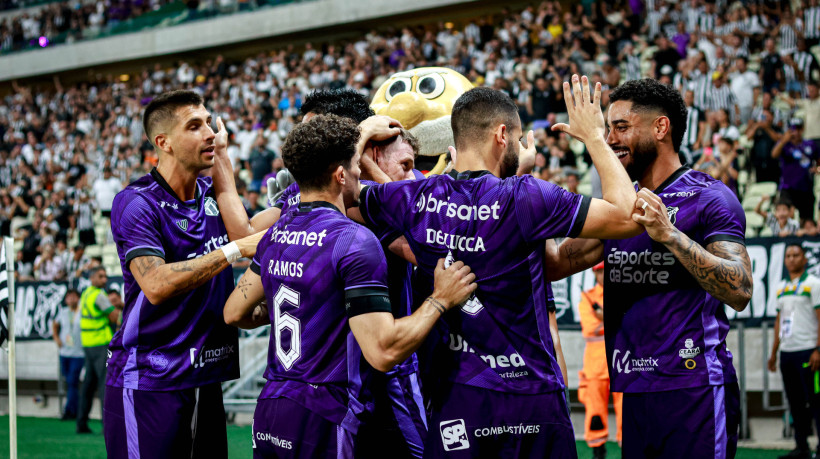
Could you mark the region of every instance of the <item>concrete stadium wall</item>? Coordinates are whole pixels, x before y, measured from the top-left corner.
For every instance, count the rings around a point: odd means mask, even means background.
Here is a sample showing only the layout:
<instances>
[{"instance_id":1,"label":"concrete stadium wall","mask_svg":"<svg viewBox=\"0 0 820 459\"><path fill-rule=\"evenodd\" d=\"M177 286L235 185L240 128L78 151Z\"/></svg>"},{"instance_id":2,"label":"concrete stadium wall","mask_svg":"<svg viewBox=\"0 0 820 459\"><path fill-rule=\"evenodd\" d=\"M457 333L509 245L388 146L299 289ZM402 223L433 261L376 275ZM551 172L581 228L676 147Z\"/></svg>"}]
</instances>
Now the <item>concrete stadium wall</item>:
<instances>
[{"instance_id":1,"label":"concrete stadium wall","mask_svg":"<svg viewBox=\"0 0 820 459\"><path fill-rule=\"evenodd\" d=\"M342 0L312 0L244 13L240 13L163 28L157 28L144 31L13 54L0 58L0 81L47 74L74 69L204 49L323 28L365 21L429 9L463 4L467 5L483 3L476 0L415 0L411 2L401 2L385 0L358 0L354 2Z\"/></svg>"},{"instance_id":2,"label":"concrete stadium wall","mask_svg":"<svg viewBox=\"0 0 820 459\"><path fill-rule=\"evenodd\" d=\"M52 341L28 341L18 343L17 358L17 375L19 380L56 380L58 376L58 353ZM762 331L758 328L745 330L746 354L746 382L748 391L762 391L763 385L764 357L768 357L769 349L762 349ZM575 389L578 385L578 373L582 365L584 341L579 331L562 331L561 335L562 345L567 363L570 389ZM259 351L267 348L267 337L259 338L245 346L240 354L240 362L245 361ZM736 330L731 330L727 342L735 357L735 367L738 368L738 335ZM8 379L8 360L6 352L0 352L0 380ZM777 391L783 389L779 373L769 373L770 389ZM770 347L773 336L773 330L768 328L768 342Z\"/></svg>"}]
</instances>

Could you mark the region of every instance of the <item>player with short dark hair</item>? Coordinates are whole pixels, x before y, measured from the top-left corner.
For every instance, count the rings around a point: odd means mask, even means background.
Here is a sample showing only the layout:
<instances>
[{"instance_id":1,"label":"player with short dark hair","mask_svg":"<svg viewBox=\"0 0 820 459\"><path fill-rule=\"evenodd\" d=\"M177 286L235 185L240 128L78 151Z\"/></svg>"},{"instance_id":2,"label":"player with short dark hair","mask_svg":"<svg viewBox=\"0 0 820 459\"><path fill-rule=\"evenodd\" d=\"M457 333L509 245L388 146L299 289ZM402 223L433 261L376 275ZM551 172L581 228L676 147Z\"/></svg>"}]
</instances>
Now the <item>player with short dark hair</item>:
<instances>
[{"instance_id":1,"label":"player with short dark hair","mask_svg":"<svg viewBox=\"0 0 820 459\"><path fill-rule=\"evenodd\" d=\"M487 88L475 88L463 94L453 106L452 121L457 151L454 172L420 181L405 181L364 188L359 209L364 220L371 226L403 233L418 261L414 300L424 299L433 287L432 274L439 258L474 264L478 282L478 292L459 310L445 314L444 326L437 328L426 387L432 398L432 417L424 457L444 457L448 451L463 451L470 456L514 457L576 457L574 434L569 418L563 375L555 357L547 310L548 297L544 274L544 240L558 236L597 235L620 237L636 234L640 227L629 218L636 195L625 172L604 142L604 126L600 103L600 84L591 97L588 85L584 92L577 76L573 77L574 99L567 83L564 89L572 124L559 127L585 140L602 177L605 201L573 194L529 175L513 177L517 172L522 128L516 105L504 93ZM534 139L531 131L527 137L528 153L534 156Z\"/></svg>"},{"instance_id":2,"label":"player with short dark hair","mask_svg":"<svg viewBox=\"0 0 820 459\"><path fill-rule=\"evenodd\" d=\"M386 263L379 241L371 232L345 217L345 209L355 205L359 189L358 126L351 120L331 115L319 115L295 127L283 144L283 159L301 187L301 201L288 209L262 239L250 268L246 271L224 308L225 321L247 329L271 322L272 328L267 369L264 375L268 381L259 398L253 422L254 457L355 457L357 449L356 433L373 408L369 387L372 370L387 371L408 358L430 331L443 312L463 302L475 290L474 275L460 262L446 270L441 259L435 277L436 289L413 315L395 320L388 295ZM264 315L259 313L261 301L267 304Z\"/></svg>"},{"instance_id":3,"label":"player with short dark hair","mask_svg":"<svg viewBox=\"0 0 820 459\"><path fill-rule=\"evenodd\" d=\"M351 119L358 123L362 122L375 114L365 97L357 91L351 89L325 90L319 90L314 91L307 95L300 109L304 122L309 121L312 116L323 114L331 114Z\"/></svg>"},{"instance_id":4,"label":"player with short dark hair","mask_svg":"<svg viewBox=\"0 0 820 459\"><path fill-rule=\"evenodd\" d=\"M685 125L685 103L677 91L652 79L630 81L612 91L608 113L608 143L633 181L637 181L639 189L633 217L647 232L625 240L568 239L556 250L549 250L552 269L546 272L552 281L605 261L605 291L607 311L603 318L612 391L623 392L623 453L625 457L733 457L736 450L739 420L739 395L737 379L726 342L729 326L723 303L741 312L750 300L752 289L751 264L745 246L745 214L736 196L723 183L706 174L682 166L678 154Z\"/></svg>"},{"instance_id":5,"label":"player with short dark hair","mask_svg":"<svg viewBox=\"0 0 820 459\"><path fill-rule=\"evenodd\" d=\"M109 458L161 457L227 457L227 437L220 382L239 377L238 330L225 324L222 318L222 306L233 288L233 278L229 266L241 256L253 256L260 235L238 239L238 234L227 231L215 199L212 178L198 176L201 171L213 166L216 147L223 148L228 141L220 119L218 136L210 127L211 117L198 94L192 91L172 91L156 97L145 109L144 124L148 138L159 154L159 166L118 193L113 203L111 222L124 277L125 305L121 328L114 336L109 347L108 374L104 408L106 449Z\"/></svg>"}]
</instances>

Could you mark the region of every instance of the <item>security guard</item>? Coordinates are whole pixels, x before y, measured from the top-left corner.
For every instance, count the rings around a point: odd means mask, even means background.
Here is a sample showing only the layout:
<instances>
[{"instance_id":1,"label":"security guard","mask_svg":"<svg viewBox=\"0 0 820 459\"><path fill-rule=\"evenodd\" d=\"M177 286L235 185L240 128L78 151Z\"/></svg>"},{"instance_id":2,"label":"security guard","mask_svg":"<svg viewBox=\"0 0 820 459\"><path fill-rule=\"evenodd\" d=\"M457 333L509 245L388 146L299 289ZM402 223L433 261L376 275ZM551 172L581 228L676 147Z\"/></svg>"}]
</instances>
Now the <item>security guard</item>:
<instances>
[{"instance_id":1,"label":"security guard","mask_svg":"<svg viewBox=\"0 0 820 459\"><path fill-rule=\"evenodd\" d=\"M603 295L604 263L602 262L592 268L596 278L596 286L582 293L579 310L582 333L586 343L583 364L583 369L579 372L580 380L578 394L579 399L585 406L585 440L593 450L594 458L604 458L606 454L605 444L608 437L608 420L609 378L604 337L603 314ZM621 422L622 393L612 393L617 422L617 442L621 442Z\"/></svg>"},{"instance_id":2,"label":"security guard","mask_svg":"<svg viewBox=\"0 0 820 459\"><path fill-rule=\"evenodd\" d=\"M113 335L111 324L112 319L116 321L116 310L111 304L104 288L107 282L107 275L104 267L96 267L91 271L90 278L91 284L82 293L80 302L81 310L81 339L85 357L85 375L80 396L80 408L77 420L77 433L92 433L87 423L93 402L94 392L98 393L101 403L104 399L104 393L106 374L107 349Z\"/></svg>"}]
</instances>

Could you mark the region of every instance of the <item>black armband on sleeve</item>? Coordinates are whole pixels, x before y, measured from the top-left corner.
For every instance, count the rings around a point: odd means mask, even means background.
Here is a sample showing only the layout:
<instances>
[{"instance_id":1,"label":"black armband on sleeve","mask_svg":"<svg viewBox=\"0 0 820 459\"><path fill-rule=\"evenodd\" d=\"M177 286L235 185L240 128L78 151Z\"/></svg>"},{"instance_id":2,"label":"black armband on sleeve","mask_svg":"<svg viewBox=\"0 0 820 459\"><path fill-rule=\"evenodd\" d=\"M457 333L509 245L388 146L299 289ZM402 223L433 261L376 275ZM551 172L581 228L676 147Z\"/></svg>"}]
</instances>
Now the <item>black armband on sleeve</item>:
<instances>
[{"instance_id":1,"label":"black armband on sleeve","mask_svg":"<svg viewBox=\"0 0 820 459\"><path fill-rule=\"evenodd\" d=\"M591 202L592 197L586 196L582 196L577 213L575 219L574 223L570 229L569 233L567 235L568 238L577 238L582 230L585 223Z\"/></svg>"},{"instance_id":2,"label":"black armband on sleeve","mask_svg":"<svg viewBox=\"0 0 820 459\"><path fill-rule=\"evenodd\" d=\"M139 257L146 256L158 257L165 260L165 254L159 250L155 248L140 248L132 250L127 253L125 263L126 269L132 260Z\"/></svg>"},{"instance_id":3,"label":"black armband on sleeve","mask_svg":"<svg viewBox=\"0 0 820 459\"><path fill-rule=\"evenodd\" d=\"M252 260L250 265L249 267L251 271L261 276L261 266L258 264L253 260Z\"/></svg>"},{"instance_id":4,"label":"black armband on sleeve","mask_svg":"<svg viewBox=\"0 0 820 459\"><path fill-rule=\"evenodd\" d=\"M392 313L391 305L387 289L385 288L356 288L345 291L345 303L346 313L348 318L367 313L376 312L385 312Z\"/></svg>"}]
</instances>

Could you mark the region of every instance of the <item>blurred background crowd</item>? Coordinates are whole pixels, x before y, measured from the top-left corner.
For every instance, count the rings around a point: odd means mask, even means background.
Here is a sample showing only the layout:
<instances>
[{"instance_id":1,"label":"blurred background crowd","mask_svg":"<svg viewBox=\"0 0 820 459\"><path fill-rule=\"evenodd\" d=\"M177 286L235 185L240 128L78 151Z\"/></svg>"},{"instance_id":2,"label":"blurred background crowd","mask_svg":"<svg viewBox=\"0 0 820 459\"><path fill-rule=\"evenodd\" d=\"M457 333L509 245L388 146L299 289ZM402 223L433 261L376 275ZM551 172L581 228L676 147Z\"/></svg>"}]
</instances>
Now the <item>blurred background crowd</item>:
<instances>
[{"instance_id":1,"label":"blurred background crowd","mask_svg":"<svg viewBox=\"0 0 820 459\"><path fill-rule=\"evenodd\" d=\"M213 116L221 116L230 132L229 152L249 215L265 209L266 179L284 166L278 152L287 133L298 122L302 99L314 89L350 88L369 96L394 72L425 66L445 66L464 74L471 82L507 92L519 106L522 121L536 131L538 154L533 174L584 194L598 194L594 171L582 144L551 131L551 124L567 120L561 85L573 73L586 74L604 86L603 105L608 104L607 92L628 79L651 77L675 86L683 95L690 113L681 158L690 166L722 179L737 193L747 212L748 236L816 235L816 165L820 155L820 109L818 52L820 40L820 7L817 0L798 2L777 1L633 0L625 1L584 1L570 8L553 1L458 23L439 22L398 29L376 30L350 41L302 43L233 61L217 54L167 67L159 65L128 75L112 75L69 86L56 79L45 88L19 83L0 103L0 234L14 236L20 245L18 271L21 280L65 280L100 262L116 275L120 270L107 225L114 194L157 164L157 158L141 129L141 110L153 97L167 89L190 88L202 93ZM53 3L35 13L8 11L0 22L0 53L25 47L38 37L70 30L80 40L90 29L162 8L163 1L99 1L93 4ZM190 11L219 11L220 4L185 3ZM3 0L0 9L15 8L15 0Z\"/></svg>"}]
</instances>

